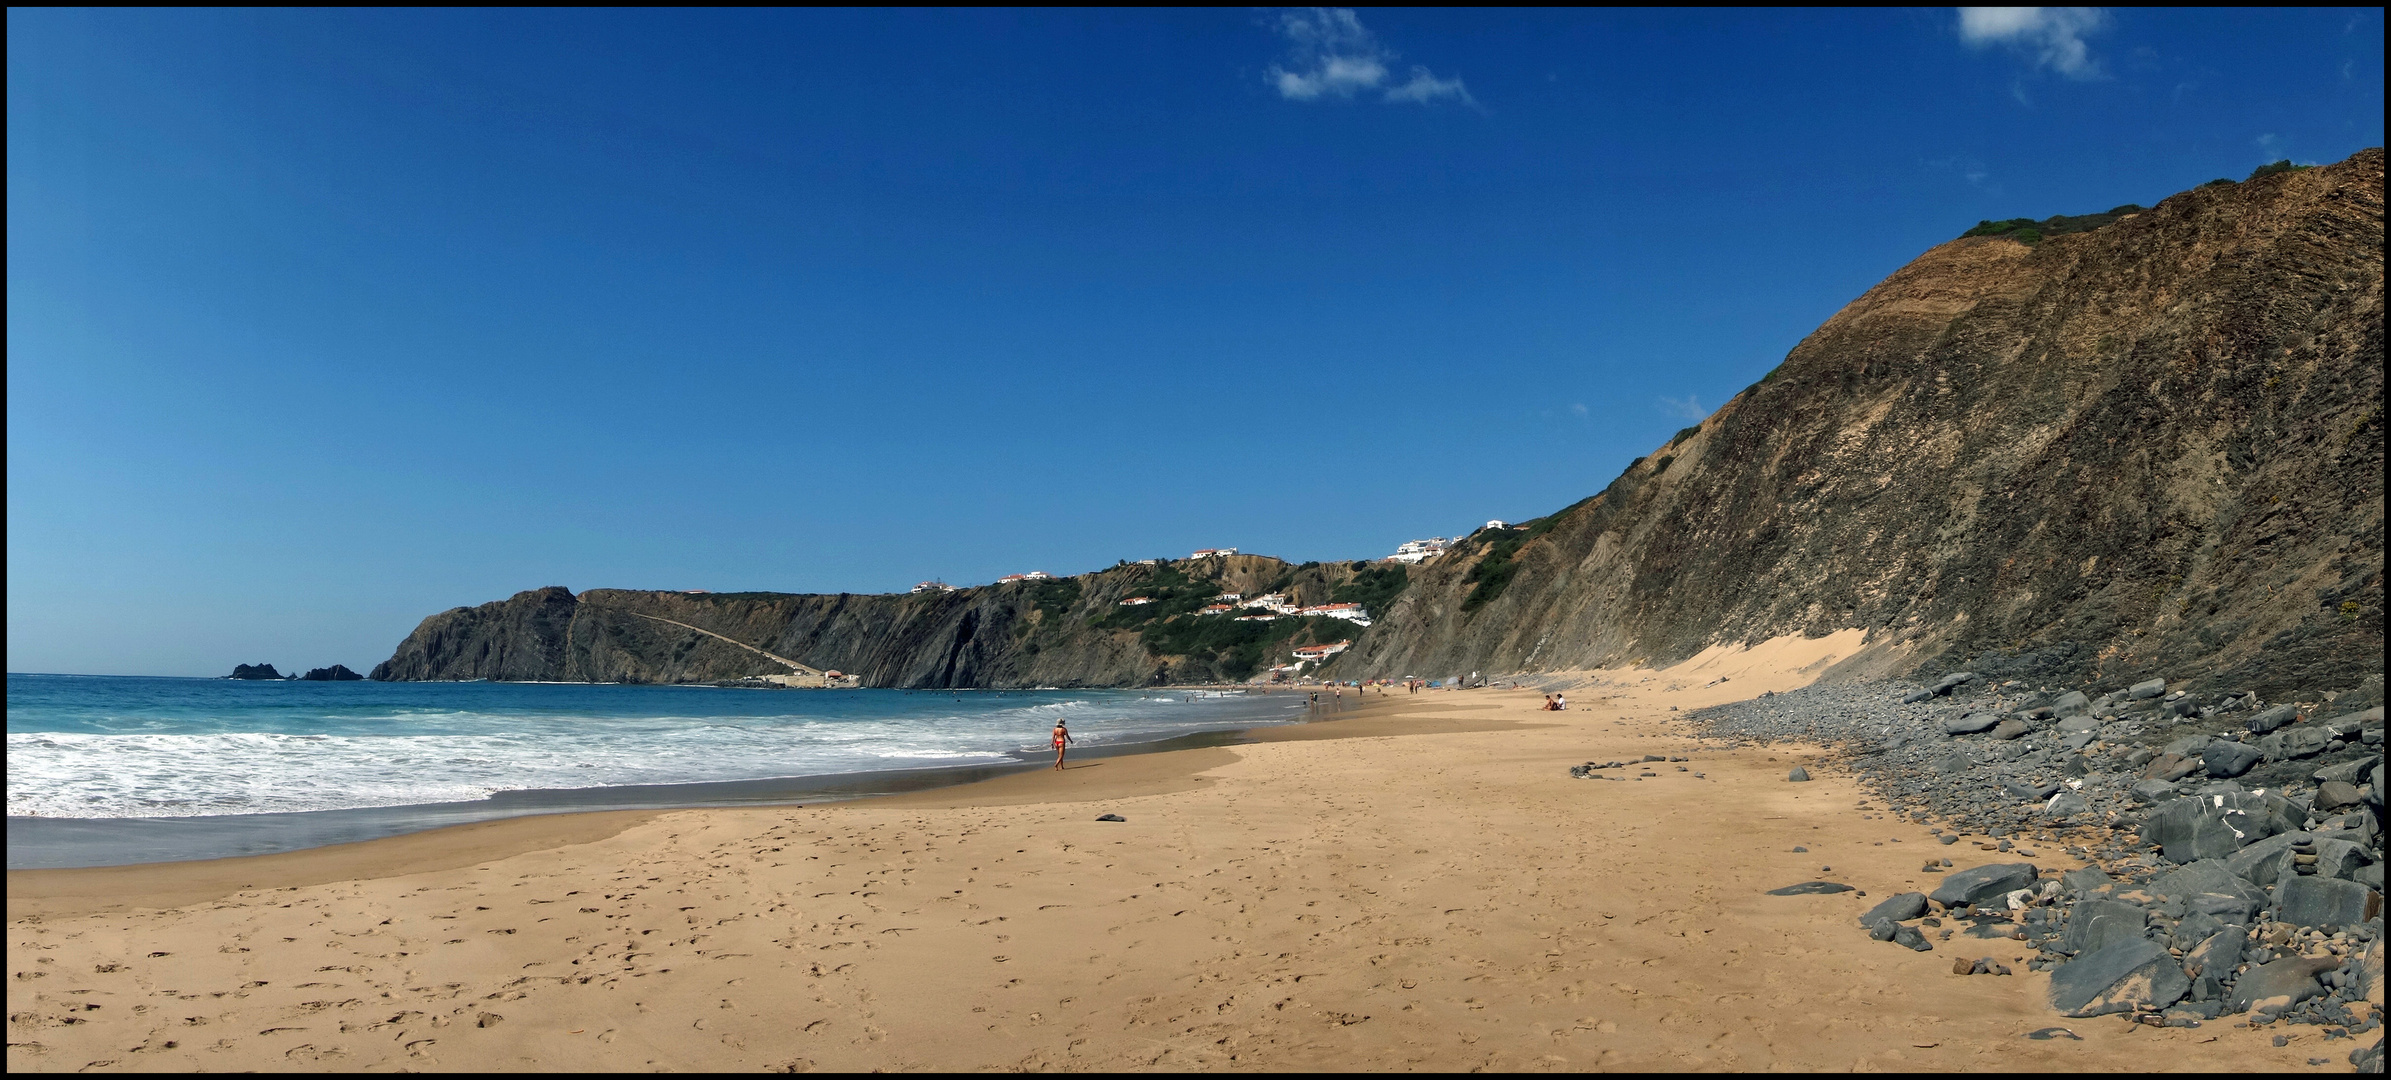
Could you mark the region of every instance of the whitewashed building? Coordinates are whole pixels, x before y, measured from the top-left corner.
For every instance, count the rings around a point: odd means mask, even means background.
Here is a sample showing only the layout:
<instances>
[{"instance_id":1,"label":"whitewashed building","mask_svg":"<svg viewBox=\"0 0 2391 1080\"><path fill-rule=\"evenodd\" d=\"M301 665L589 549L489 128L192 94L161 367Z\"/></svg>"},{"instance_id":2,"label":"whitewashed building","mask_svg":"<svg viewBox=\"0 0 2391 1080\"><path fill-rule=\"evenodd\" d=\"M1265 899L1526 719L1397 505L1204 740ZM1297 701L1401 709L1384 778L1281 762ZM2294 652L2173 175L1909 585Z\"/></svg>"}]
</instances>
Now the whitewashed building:
<instances>
[{"instance_id":1,"label":"whitewashed building","mask_svg":"<svg viewBox=\"0 0 2391 1080\"><path fill-rule=\"evenodd\" d=\"M1293 649L1293 654L1298 662L1319 662L1347 650L1351 644L1350 640L1327 644L1303 646Z\"/></svg>"},{"instance_id":2,"label":"whitewashed building","mask_svg":"<svg viewBox=\"0 0 2391 1080\"><path fill-rule=\"evenodd\" d=\"M918 583L911 588L910 592L916 594L930 592L951 592L956 591L956 587L940 581L931 580Z\"/></svg>"},{"instance_id":3,"label":"whitewashed building","mask_svg":"<svg viewBox=\"0 0 2391 1080\"><path fill-rule=\"evenodd\" d=\"M1435 537L1426 539L1409 541L1399 546L1395 553L1389 557L1389 561L1411 564L1416 564L1441 555L1449 548L1451 541L1443 537Z\"/></svg>"},{"instance_id":4,"label":"whitewashed building","mask_svg":"<svg viewBox=\"0 0 2391 1080\"><path fill-rule=\"evenodd\" d=\"M1342 619L1364 627L1371 625L1368 614L1362 605L1353 603L1336 603L1301 608L1295 613L1304 616L1328 617Z\"/></svg>"},{"instance_id":5,"label":"whitewashed building","mask_svg":"<svg viewBox=\"0 0 2391 1080\"><path fill-rule=\"evenodd\" d=\"M1238 554L1239 549L1233 548L1199 549L1191 555L1191 559L1201 559L1211 557L1224 557Z\"/></svg>"}]
</instances>

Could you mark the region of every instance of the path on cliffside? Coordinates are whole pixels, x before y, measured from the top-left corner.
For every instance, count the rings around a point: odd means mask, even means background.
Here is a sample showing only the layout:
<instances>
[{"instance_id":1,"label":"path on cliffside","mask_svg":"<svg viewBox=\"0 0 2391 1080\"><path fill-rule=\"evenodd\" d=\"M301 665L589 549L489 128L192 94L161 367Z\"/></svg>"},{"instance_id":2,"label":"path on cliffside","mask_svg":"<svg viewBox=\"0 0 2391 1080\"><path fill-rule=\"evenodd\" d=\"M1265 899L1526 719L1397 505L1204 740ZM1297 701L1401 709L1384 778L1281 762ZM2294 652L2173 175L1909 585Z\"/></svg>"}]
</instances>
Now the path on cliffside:
<instances>
[{"instance_id":1,"label":"path on cliffside","mask_svg":"<svg viewBox=\"0 0 2391 1080\"><path fill-rule=\"evenodd\" d=\"M768 658L805 674L815 676L825 676L822 671L709 630L673 620L637 612L623 612L633 616L665 623L694 631Z\"/></svg>"}]
</instances>

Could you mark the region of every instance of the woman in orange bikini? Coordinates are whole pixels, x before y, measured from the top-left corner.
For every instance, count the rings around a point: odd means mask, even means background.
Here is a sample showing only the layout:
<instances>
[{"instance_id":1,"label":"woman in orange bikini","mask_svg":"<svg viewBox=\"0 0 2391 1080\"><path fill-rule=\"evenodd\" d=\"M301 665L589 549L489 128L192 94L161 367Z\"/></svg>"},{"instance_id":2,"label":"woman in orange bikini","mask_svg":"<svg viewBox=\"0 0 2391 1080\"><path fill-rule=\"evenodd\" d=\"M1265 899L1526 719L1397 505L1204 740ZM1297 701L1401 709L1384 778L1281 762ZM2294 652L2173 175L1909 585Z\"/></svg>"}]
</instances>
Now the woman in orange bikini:
<instances>
[{"instance_id":1,"label":"woman in orange bikini","mask_svg":"<svg viewBox=\"0 0 2391 1080\"><path fill-rule=\"evenodd\" d=\"M1064 758L1067 744L1072 741L1067 729L1065 721L1058 719L1052 733L1052 741L1056 755L1054 769L1061 770L1064 766Z\"/></svg>"}]
</instances>

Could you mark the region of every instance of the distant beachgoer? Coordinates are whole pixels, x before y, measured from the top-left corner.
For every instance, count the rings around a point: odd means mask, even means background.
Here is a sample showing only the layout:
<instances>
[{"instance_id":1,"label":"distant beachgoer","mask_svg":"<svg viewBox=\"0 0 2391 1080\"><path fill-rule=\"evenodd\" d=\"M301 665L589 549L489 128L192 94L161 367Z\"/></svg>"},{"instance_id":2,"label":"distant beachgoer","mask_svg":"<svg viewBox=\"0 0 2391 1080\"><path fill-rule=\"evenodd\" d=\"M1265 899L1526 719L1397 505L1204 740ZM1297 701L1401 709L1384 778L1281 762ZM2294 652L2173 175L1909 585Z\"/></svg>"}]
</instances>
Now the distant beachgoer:
<instances>
[{"instance_id":1,"label":"distant beachgoer","mask_svg":"<svg viewBox=\"0 0 2391 1080\"><path fill-rule=\"evenodd\" d=\"M1554 694L1555 711L1565 711L1567 707L1566 703L1565 694Z\"/></svg>"},{"instance_id":2,"label":"distant beachgoer","mask_svg":"<svg viewBox=\"0 0 2391 1080\"><path fill-rule=\"evenodd\" d=\"M1557 708L1554 701L1555 695L1548 693L1545 697L1544 703L1542 707L1542 711L1555 711Z\"/></svg>"},{"instance_id":3,"label":"distant beachgoer","mask_svg":"<svg viewBox=\"0 0 2391 1080\"><path fill-rule=\"evenodd\" d=\"M1073 741L1067 730L1066 722L1058 719L1052 733L1052 742L1056 755L1054 769L1059 770L1064 768L1064 759L1067 745Z\"/></svg>"}]
</instances>

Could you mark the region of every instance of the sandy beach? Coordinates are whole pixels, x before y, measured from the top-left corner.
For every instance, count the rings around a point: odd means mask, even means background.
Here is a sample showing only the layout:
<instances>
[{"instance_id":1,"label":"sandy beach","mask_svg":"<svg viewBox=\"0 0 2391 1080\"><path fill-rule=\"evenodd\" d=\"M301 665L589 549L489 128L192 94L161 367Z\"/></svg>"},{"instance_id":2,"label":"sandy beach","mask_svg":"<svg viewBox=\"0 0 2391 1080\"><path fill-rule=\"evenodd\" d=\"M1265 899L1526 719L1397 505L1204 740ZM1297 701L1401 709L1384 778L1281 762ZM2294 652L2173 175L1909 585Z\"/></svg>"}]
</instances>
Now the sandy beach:
<instances>
[{"instance_id":1,"label":"sandy beach","mask_svg":"<svg viewBox=\"0 0 2391 1080\"><path fill-rule=\"evenodd\" d=\"M2056 1017L2020 942L1954 939L1925 954L1868 939L1852 916L1891 893L1932 887L1928 855L1967 865L2012 859L1881 814L1838 769L1788 784L1810 747L1724 749L1695 739L1672 712L1803 685L1851 643L1833 638L1706 654L1673 671L1586 673L1567 713L1540 712L1534 691L1390 693L1323 723L1269 731L1253 745L1108 758L939 790L833 805L568 815L503 821L247 860L8 874L10 1070L1611 1069L2095 1070L2301 1068L2350 1049L2298 1028L2285 1048L2226 1019L2185 1031ZM1570 764L1651 754L1685 757L1630 783L1572 780ZM1817 877L1852 883L1865 895L1767 896L1764 890ZM1953 956L1992 956L2021 972L2008 977L1952 975ZM2075 867L2074 858L2033 845L2039 866ZM2057 1025L2079 1037L2027 1038Z\"/></svg>"}]
</instances>

